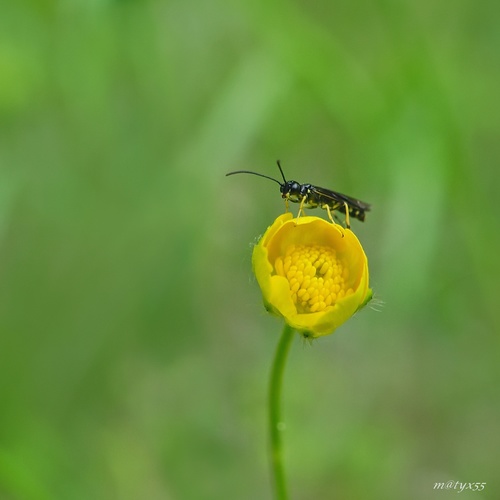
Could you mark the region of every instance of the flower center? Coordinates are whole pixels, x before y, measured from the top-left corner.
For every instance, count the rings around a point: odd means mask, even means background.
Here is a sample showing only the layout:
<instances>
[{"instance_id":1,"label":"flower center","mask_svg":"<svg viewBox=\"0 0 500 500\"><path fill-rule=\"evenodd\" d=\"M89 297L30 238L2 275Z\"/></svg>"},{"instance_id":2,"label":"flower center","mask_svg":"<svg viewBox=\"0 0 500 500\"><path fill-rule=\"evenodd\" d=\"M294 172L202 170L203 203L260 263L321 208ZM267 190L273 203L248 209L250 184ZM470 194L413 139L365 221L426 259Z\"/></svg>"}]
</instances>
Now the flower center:
<instances>
[{"instance_id":1,"label":"flower center","mask_svg":"<svg viewBox=\"0 0 500 500\"><path fill-rule=\"evenodd\" d=\"M349 275L349 270L343 264L342 260L337 258L335 250L327 246L313 245L309 246L301 245L290 245L286 250L284 257L278 257L275 262L275 271L277 275L285 277L289 281L291 297L297 308L298 313L311 313L331 310L338 299L353 293L352 288L345 288Z\"/></svg>"}]
</instances>

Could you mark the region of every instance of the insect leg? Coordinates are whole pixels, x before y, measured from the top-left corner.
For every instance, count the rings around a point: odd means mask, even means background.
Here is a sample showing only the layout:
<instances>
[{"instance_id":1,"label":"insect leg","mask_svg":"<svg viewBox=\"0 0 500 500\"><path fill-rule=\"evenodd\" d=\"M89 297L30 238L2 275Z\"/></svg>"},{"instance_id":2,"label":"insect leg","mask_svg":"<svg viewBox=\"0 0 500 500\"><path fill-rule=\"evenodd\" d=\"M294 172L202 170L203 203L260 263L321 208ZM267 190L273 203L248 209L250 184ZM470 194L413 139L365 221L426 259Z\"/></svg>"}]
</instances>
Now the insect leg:
<instances>
[{"instance_id":1,"label":"insect leg","mask_svg":"<svg viewBox=\"0 0 500 500\"><path fill-rule=\"evenodd\" d=\"M305 212L303 208L304 205L307 199L307 196L303 196L303 197L301 200L298 212L297 218L299 218L301 214L302 213L305 217Z\"/></svg>"},{"instance_id":2,"label":"insect leg","mask_svg":"<svg viewBox=\"0 0 500 500\"><path fill-rule=\"evenodd\" d=\"M334 220L329 206L326 203L322 205L322 208L326 210L329 218L332 223L335 224L335 222Z\"/></svg>"},{"instance_id":3,"label":"insect leg","mask_svg":"<svg viewBox=\"0 0 500 500\"><path fill-rule=\"evenodd\" d=\"M345 224L347 229L350 229L349 212L349 208L347 203L345 202L344 201L345 213Z\"/></svg>"},{"instance_id":4,"label":"insect leg","mask_svg":"<svg viewBox=\"0 0 500 500\"><path fill-rule=\"evenodd\" d=\"M324 209L326 209L328 216L332 224L339 226L338 228L340 231L342 235L342 237L344 237L344 233L342 228L340 224L337 224L334 220L335 215L332 216L332 214L329 206L326 203L322 205L323 210Z\"/></svg>"}]
</instances>

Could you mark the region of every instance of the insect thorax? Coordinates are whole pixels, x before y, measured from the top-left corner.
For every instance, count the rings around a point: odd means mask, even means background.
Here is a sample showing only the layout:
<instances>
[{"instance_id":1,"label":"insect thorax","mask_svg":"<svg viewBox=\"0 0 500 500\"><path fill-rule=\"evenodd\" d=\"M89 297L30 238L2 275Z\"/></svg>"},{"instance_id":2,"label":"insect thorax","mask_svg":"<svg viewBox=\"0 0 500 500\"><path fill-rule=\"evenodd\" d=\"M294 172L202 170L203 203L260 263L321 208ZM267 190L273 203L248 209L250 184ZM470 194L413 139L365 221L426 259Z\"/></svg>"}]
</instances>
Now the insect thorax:
<instances>
[{"instance_id":1,"label":"insect thorax","mask_svg":"<svg viewBox=\"0 0 500 500\"><path fill-rule=\"evenodd\" d=\"M305 197L306 207L310 202L310 190L311 184L301 184L295 181L288 181L282 185L281 191L282 193L282 197L292 202L297 203L301 203ZM317 207L317 204L315 204L309 208Z\"/></svg>"}]
</instances>

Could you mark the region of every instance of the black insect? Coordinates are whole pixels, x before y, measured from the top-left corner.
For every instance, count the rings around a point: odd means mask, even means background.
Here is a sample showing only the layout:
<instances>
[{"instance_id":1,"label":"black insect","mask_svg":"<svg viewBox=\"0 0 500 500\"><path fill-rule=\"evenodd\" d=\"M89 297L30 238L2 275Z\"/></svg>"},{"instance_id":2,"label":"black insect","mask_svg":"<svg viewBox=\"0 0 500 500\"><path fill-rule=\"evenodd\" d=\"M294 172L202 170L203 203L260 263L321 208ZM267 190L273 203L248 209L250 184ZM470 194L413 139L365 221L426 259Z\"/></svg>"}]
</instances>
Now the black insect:
<instances>
[{"instance_id":1,"label":"black insect","mask_svg":"<svg viewBox=\"0 0 500 500\"><path fill-rule=\"evenodd\" d=\"M242 173L255 175L269 179L279 184L282 197L287 201L289 200L296 203L300 203L299 215L303 212L303 208L313 208L320 207L327 210L329 218L333 223L332 211L338 211L345 214L345 224L346 228L350 228L349 217L355 218L361 221L365 221L365 212L370 211L370 204L361 201L340 193L327 189L308 184L301 184L292 180L287 181L285 177L278 159L277 164L283 179L283 183L276 179L256 172L244 170L240 170L228 173L227 176Z\"/></svg>"}]
</instances>

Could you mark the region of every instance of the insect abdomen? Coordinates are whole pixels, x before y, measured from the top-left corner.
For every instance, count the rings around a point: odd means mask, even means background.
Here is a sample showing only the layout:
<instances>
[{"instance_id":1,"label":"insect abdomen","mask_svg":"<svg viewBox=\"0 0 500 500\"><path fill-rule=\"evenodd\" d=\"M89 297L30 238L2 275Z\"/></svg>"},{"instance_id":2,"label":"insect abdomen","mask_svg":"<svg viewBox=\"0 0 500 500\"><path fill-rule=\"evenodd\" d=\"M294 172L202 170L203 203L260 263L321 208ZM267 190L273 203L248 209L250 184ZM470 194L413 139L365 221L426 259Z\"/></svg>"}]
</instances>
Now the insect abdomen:
<instances>
[{"instance_id":1,"label":"insect abdomen","mask_svg":"<svg viewBox=\"0 0 500 500\"><path fill-rule=\"evenodd\" d=\"M365 211L360 210L352 207L349 207L349 215L354 218L359 219L357 220L364 221L365 219Z\"/></svg>"}]
</instances>

